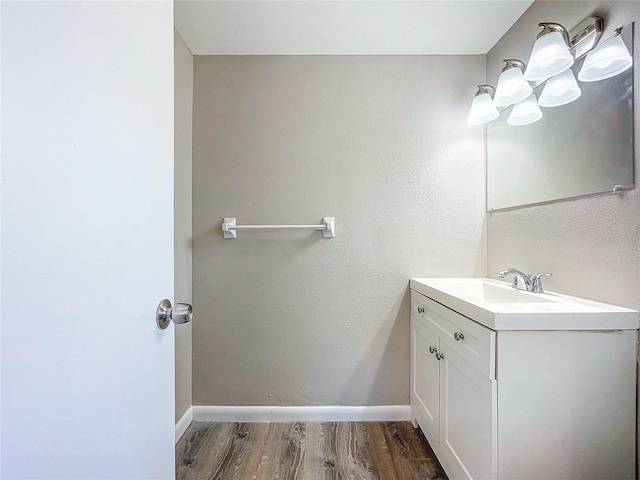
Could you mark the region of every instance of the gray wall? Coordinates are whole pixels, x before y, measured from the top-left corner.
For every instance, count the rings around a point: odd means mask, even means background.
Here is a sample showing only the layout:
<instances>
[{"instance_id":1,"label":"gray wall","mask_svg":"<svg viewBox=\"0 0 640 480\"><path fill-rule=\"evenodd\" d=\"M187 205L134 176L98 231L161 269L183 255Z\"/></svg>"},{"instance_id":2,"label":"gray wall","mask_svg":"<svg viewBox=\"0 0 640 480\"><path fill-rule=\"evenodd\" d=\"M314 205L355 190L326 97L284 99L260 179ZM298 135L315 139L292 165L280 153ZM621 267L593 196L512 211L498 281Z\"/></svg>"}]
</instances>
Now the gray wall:
<instances>
[{"instance_id":1,"label":"gray wall","mask_svg":"<svg viewBox=\"0 0 640 480\"><path fill-rule=\"evenodd\" d=\"M486 271L484 166L483 129L466 126L469 102L485 72L485 56L428 57L379 56L249 57L194 57L193 216L193 299L197 320L193 326L193 404L198 405L362 405L407 404L409 392L409 310L408 279L413 276L483 276ZM237 240L222 239L221 219L236 216L239 223L320 223L322 216L335 216L337 237L324 240L319 232L239 232Z\"/></svg>"},{"instance_id":2,"label":"gray wall","mask_svg":"<svg viewBox=\"0 0 640 480\"><path fill-rule=\"evenodd\" d=\"M191 248L192 226L192 128L193 84L193 57L190 51L178 33L174 31L175 79L174 95L175 107L175 137L174 218L175 226L174 230L175 246L174 301L179 302L190 303L192 299L192 261ZM176 384L175 417L176 423L192 405L192 323L175 326L175 368Z\"/></svg>"},{"instance_id":3,"label":"gray wall","mask_svg":"<svg viewBox=\"0 0 640 480\"><path fill-rule=\"evenodd\" d=\"M488 234L488 277L495 277L495 273L506 266L514 266L530 272L545 271L553 272L554 276L545 280L545 285L551 290L620 305L640 310L640 188L640 66L637 52L640 52L640 33L637 28L640 17L640 3L636 1L618 2L603 1L599 2L538 2L534 3L487 55L487 78L490 83L497 79L502 58L521 58L526 62L540 21L552 21L561 23L571 29L584 18L595 13L605 18L604 38L610 36L615 28L635 20L634 66L635 120L635 189L619 194L602 194L495 212L487 216Z\"/></svg>"}]
</instances>

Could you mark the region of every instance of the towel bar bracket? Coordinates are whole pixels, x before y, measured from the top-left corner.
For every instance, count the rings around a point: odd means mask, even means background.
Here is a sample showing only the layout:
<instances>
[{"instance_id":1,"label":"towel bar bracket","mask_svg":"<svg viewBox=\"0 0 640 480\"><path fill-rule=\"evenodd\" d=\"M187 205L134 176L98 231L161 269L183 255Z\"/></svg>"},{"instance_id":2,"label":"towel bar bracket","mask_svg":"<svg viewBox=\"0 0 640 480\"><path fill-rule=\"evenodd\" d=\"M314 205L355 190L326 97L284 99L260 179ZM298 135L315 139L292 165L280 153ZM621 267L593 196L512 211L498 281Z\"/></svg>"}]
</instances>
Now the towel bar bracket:
<instances>
[{"instance_id":1,"label":"towel bar bracket","mask_svg":"<svg viewBox=\"0 0 640 480\"><path fill-rule=\"evenodd\" d=\"M224 238L236 238L237 236L235 228L236 224L236 218L224 218L222 225L222 229Z\"/></svg>"}]
</instances>

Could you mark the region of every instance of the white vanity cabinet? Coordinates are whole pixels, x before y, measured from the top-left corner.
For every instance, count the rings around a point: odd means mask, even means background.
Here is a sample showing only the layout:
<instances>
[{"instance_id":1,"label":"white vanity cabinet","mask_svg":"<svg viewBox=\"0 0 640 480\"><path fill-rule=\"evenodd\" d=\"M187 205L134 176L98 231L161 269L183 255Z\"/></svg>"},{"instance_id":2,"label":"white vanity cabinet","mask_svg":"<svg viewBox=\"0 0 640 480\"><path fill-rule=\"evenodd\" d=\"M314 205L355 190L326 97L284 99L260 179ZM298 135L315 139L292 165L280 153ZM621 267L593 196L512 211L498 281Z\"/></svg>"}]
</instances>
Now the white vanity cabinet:
<instances>
[{"instance_id":1,"label":"white vanity cabinet","mask_svg":"<svg viewBox=\"0 0 640 480\"><path fill-rule=\"evenodd\" d=\"M635 433L636 411L635 380L637 329L546 330L496 330L481 324L412 289L411 294L411 412L414 425L420 427L450 479L496 479L505 480L528 479L633 479L635 475Z\"/></svg>"},{"instance_id":2,"label":"white vanity cabinet","mask_svg":"<svg viewBox=\"0 0 640 480\"><path fill-rule=\"evenodd\" d=\"M412 418L420 424L424 433L450 478L496 479L497 448L496 431L497 387L495 377L495 333L417 293L412 291L411 346L411 400Z\"/></svg>"}]
</instances>

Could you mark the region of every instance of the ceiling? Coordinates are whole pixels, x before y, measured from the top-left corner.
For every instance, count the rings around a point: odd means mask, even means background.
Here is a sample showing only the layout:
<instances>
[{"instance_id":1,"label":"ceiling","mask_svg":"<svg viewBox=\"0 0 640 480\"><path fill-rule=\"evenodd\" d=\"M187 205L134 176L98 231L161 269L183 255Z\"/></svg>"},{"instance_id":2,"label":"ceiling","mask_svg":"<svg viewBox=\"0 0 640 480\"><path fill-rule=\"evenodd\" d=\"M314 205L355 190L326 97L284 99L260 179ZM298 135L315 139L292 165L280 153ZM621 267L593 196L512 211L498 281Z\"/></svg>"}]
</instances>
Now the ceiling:
<instances>
[{"instance_id":1,"label":"ceiling","mask_svg":"<svg viewBox=\"0 0 640 480\"><path fill-rule=\"evenodd\" d=\"M175 27L194 55L293 55L336 54L340 55L413 54L486 54L534 1L520 0L487 1L479 0L401 1L313 1L175 0Z\"/></svg>"}]
</instances>

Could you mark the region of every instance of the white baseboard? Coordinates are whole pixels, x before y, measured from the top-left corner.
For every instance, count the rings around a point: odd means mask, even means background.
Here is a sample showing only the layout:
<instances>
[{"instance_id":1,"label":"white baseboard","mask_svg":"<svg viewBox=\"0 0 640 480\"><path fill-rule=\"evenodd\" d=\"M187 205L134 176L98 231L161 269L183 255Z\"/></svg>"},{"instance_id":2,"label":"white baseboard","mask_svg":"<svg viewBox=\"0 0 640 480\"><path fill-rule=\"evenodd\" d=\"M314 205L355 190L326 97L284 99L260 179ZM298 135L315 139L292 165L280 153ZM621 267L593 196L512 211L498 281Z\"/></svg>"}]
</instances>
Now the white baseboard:
<instances>
[{"instance_id":1,"label":"white baseboard","mask_svg":"<svg viewBox=\"0 0 640 480\"><path fill-rule=\"evenodd\" d=\"M196 406L192 407L194 421L259 422L293 422L297 421L314 422L363 421L409 421L411 418L410 405L385 405L381 406Z\"/></svg>"},{"instance_id":2,"label":"white baseboard","mask_svg":"<svg viewBox=\"0 0 640 480\"><path fill-rule=\"evenodd\" d=\"M193 407L190 407L184 414L176 424L175 427L175 443L177 443L181 437L185 432L190 424L193 420Z\"/></svg>"}]
</instances>

